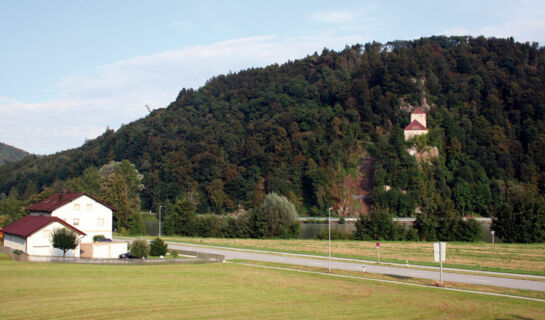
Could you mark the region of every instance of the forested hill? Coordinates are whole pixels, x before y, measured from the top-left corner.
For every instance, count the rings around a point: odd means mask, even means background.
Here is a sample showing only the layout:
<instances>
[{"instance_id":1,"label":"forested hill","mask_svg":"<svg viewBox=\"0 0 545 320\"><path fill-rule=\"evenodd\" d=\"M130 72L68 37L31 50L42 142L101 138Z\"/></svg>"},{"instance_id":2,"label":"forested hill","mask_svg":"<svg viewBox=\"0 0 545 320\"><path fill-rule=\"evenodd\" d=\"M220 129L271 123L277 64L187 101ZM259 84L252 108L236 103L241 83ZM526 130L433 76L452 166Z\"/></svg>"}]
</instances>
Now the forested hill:
<instances>
[{"instance_id":1,"label":"forested hill","mask_svg":"<svg viewBox=\"0 0 545 320\"><path fill-rule=\"evenodd\" d=\"M327 214L327 208L342 201L339 184L345 176L354 172L364 154L374 159L373 199L376 205L389 209L395 215L408 216L419 210L447 210L449 214L471 214L490 215L502 203L516 200L523 193L538 195L545 192L545 51L536 44L521 44L509 39L495 39L459 37L433 37L410 41L356 45L339 52L324 50L296 61L214 77L198 90L183 90L167 108L154 111L147 117L124 126L115 132L110 130L79 148L40 158L32 157L0 167L0 193L29 195L49 186L62 190L63 184L78 177L90 166L100 167L112 160L129 159L143 175L142 207L156 209L162 204L180 197L190 197L197 202L199 212L229 212L241 207L248 209L260 203L266 193L273 191L286 195L297 206L299 213ZM414 144L403 141L403 129L409 122L410 111L427 100L429 136L418 140L418 147L437 146L440 157L428 162L418 162L406 152Z\"/></svg>"},{"instance_id":2,"label":"forested hill","mask_svg":"<svg viewBox=\"0 0 545 320\"><path fill-rule=\"evenodd\" d=\"M0 142L0 166L7 162L14 162L19 160L29 154L29 153L26 152L22 150L11 146Z\"/></svg>"}]
</instances>

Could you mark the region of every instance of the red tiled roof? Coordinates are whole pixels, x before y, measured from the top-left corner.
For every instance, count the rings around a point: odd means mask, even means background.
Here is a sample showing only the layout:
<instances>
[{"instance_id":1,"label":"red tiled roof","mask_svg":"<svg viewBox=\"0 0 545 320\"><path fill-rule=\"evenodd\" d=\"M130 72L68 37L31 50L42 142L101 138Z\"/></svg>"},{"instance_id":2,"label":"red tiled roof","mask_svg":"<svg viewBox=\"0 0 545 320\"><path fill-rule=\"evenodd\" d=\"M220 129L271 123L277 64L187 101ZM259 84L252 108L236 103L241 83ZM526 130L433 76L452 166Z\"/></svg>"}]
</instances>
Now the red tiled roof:
<instances>
[{"instance_id":1,"label":"red tiled roof","mask_svg":"<svg viewBox=\"0 0 545 320\"><path fill-rule=\"evenodd\" d=\"M421 108L419 107L415 109L411 114L426 114L426 112Z\"/></svg>"},{"instance_id":2,"label":"red tiled roof","mask_svg":"<svg viewBox=\"0 0 545 320\"><path fill-rule=\"evenodd\" d=\"M3 228L3 232L6 234L11 234L20 236L25 238L31 235L42 228L54 222L58 222L80 234L85 235L85 233L66 222L57 217L47 216L38 216L28 215L20 219Z\"/></svg>"},{"instance_id":3,"label":"red tiled roof","mask_svg":"<svg viewBox=\"0 0 545 320\"><path fill-rule=\"evenodd\" d=\"M31 212L51 212L63 206L84 195L89 197L114 211L118 211L118 210L87 193L83 192L79 192L77 193L72 193L56 194L49 197L27 208Z\"/></svg>"},{"instance_id":4,"label":"red tiled roof","mask_svg":"<svg viewBox=\"0 0 545 320\"><path fill-rule=\"evenodd\" d=\"M419 122L420 121L414 120L404 129L407 130L426 130L428 129Z\"/></svg>"}]
</instances>

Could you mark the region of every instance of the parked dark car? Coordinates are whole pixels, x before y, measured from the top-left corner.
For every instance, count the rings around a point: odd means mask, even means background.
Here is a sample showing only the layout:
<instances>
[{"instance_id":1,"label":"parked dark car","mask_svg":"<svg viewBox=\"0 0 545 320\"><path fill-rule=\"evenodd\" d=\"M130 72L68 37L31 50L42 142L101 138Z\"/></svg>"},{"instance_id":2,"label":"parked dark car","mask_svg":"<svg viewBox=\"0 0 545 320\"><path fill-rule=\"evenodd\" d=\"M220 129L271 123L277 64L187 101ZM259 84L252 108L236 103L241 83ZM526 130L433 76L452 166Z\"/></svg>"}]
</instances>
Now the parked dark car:
<instances>
[{"instance_id":1,"label":"parked dark car","mask_svg":"<svg viewBox=\"0 0 545 320\"><path fill-rule=\"evenodd\" d=\"M130 252L126 252L128 253L124 253L119 255L119 259L134 259L139 258L135 256Z\"/></svg>"}]
</instances>

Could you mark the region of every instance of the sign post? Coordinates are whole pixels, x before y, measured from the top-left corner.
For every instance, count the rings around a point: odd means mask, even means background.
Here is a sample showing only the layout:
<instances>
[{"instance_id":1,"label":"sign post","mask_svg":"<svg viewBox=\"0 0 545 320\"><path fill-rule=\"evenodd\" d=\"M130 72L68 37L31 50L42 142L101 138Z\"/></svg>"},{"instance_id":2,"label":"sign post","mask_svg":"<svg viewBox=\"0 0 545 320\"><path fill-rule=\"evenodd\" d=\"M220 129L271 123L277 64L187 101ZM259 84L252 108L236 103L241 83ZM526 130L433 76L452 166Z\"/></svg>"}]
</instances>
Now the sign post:
<instances>
[{"instance_id":1,"label":"sign post","mask_svg":"<svg viewBox=\"0 0 545 320\"><path fill-rule=\"evenodd\" d=\"M434 245L434 261L436 262L440 262L440 281L441 285L443 282L443 274L442 269L443 271L442 265L444 260L445 262L446 258L446 242L435 242Z\"/></svg>"},{"instance_id":2,"label":"sign post","mask_svg":"<svg viewBox=\"0 0 545 320\"><path fill-rule=\"evenodd\" d=\"M490 231L492 238L492 244L496 243L495 242L495 231L493 230L491 231Z\"/></svg>"},{"instance_id":3,"label":"sign post","mask_svg":"<svg viewBox=\"0 0 545 320\"><path fill-rule=\"evenodd\" d=\"M377 253L377 260L379 264L380 262L380 242L378 242L376 243Z\"/></svg>"}]
</instances>

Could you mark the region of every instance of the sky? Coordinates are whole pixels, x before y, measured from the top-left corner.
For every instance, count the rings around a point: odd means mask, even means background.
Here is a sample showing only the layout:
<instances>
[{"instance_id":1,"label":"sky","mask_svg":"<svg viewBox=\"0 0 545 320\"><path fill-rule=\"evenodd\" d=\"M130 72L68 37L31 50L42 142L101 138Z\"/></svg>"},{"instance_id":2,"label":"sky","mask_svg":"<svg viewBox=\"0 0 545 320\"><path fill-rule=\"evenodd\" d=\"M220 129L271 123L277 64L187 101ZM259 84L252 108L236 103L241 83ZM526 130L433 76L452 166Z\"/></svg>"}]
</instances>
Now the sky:
<instances>
[{"instance_id":1,"label":"sky","mask_svg":"<svg viewBox=\"0 0 545 320\"><path fill-rule=\"evenodd\" d=\"M432 0L428 1L364 1L321 0L305 1L191 1L142 1L24 0L18 1L0 0L0 141L35 154L50 154L77 147L101 134L108 128L117 129L148 114L146 104L152 109L165 108L174 100L182 88L200 88L213 76L302 58L326 48L341 51L345 46L376 41L384 43L395 40L409 40L435 35L465 35L493 37L512 37L519 42L536 42L545 46L545 1Z\"/></svg>"}]
</instances>

